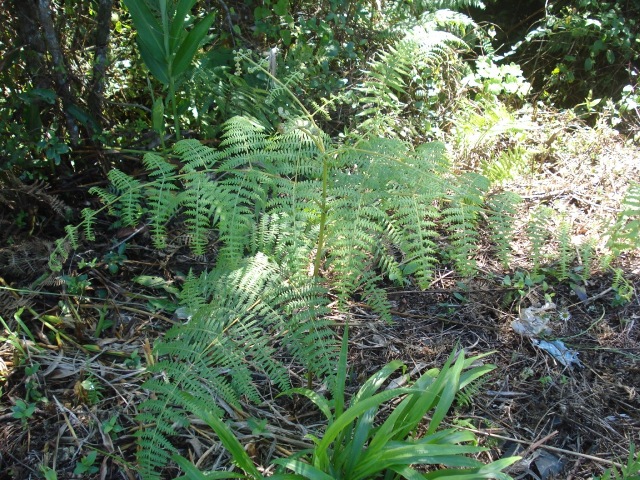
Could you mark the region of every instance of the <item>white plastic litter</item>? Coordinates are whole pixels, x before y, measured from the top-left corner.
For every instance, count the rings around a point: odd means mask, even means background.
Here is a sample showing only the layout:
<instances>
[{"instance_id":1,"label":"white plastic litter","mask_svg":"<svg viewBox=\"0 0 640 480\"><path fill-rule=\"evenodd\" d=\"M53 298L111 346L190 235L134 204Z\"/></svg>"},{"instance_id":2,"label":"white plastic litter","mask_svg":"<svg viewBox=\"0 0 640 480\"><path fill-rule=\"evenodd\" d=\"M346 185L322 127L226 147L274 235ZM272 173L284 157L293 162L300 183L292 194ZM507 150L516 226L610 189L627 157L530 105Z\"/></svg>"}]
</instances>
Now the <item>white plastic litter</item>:
<instances>
[{"instance_id":1,"label":"white plastic litter","mask_svg":"<svg viewBox=\"0 0 640 480\"><path fill-rule=\"evenodd\" d=\"M513 321L511 325L514 331L521 335L531 337L542 334L551 334L551 329L548 325L550 316L550 312L554 311L557 306L553 303L546 303L541 307L529 307L521 310L519 319Z\"/></svg>"},{"instance_id":2,"label":"white plastic litter","mask_svg":"<svg viewBox=\"0 0 640 480\"><path fill-rule=\"evenodd\" d=\"M571 368L574 365L583 366L578 358L578 353L568 348L562 341L558 340L549 341L545 340L540 340L534 337L541 335L549 335L553 332L549 325L549 322L557 306L553 303L546 303L540 307L529 307L521 310L519 318L513 321L511 325L515 332L531 339L533 345L545 351L564 366Z\"/></svg>"},{"instance_id":3,"label":"white plastic litter","mask_svg":"<svg viewBox=\"0 0 640 480\"><path fill-rule=\"evenodd\" d=\"M551 341L532 339L533 345L544 350L557 360L559 362L565 366L572 367L574 364L581 367L582 365L578 357L578 353L569 349L562 341L558 340Z\"/></svg>"}]
</instances>

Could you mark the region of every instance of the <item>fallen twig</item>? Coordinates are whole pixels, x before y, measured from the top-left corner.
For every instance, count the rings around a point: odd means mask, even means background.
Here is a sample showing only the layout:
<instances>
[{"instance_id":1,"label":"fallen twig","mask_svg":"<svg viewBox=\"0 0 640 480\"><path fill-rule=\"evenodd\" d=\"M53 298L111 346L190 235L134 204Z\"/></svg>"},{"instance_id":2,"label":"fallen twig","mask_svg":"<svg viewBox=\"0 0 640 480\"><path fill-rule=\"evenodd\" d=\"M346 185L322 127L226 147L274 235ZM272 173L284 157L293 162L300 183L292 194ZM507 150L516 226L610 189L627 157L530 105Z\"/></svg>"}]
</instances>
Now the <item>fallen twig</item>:
<instances>
[{"instance_id":1,"label":"fallen twig","mask_svg":"<svg viewBox=\"0 0 640 480\"><path fill-rule=\"evenodd\" d=\"M587 459L597 462L621 468L625 467L622 464L609 460L594 456L560 448L542 444L546 440L558 432L555 432L535 442L531 442L526 440L522 440L493 433L469 428L462 428L474 433L493 438L497 438L503 440L510 441L528 446L525 452L529 453L537 448L543 448L550 451L556 452Z\"/></svg>"}]
</instances>

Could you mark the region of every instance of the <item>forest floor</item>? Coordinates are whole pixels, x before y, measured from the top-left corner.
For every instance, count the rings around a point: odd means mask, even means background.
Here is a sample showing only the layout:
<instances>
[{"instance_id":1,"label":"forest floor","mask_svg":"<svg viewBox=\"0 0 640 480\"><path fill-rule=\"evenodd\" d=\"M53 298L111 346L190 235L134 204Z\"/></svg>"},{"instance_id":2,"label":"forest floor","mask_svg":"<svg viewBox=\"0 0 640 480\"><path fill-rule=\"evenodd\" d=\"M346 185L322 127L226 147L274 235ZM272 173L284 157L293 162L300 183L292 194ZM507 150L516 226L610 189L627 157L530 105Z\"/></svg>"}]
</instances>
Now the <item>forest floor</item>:
<instances>
[{"instance_id":1,"label":"forest floor","mask_svg":"<svg viewBox=\"0 0 640 480\"><path fill-rule=\"evenodd\" d=\"M515 256L508 272L488 255L479 259L479 275L466 282L442 266L427 290L389 288L393 322L380 321L364 304L353 303L349 314L335 313L337 334L347 320L351 327L349 358L351 392L391 359L401 359L414 378L426 369L440 366L457 346L469 355L492 352L488 359L498 367L458 400L447 421L474 430L488 450L479 458L485 462L513 454L524 457L507 472L515 479L590 479L614 463L627 461L631 442L640 445L640 301L635 293L629 302L618 304L610 273L601 270L579 285L555 281L550 274L524 285L517 273L529 270L524 220L513 237ZM48 467L59 478L137 479L134 463L137 406L149 395L141 387L154 340L180 319L161 313L150 313L150 304L159 307L172 299L171 285L179 285L189 268L206 269L214 258L194 258L178 239L165 253L153 250L147 232L109 231L105 225L98 240L77 253L63 276L47 275L46 260L52 238L47 229L55 215L47 195L56 193L78 211L90 200L83 185L72 191L15 188L0 219L3 241L11 237L13 244L0 250L0 275L8 288L0 290L0 313L7 327L0 342L0 478L41 478ZM520 217L543 204L565 213L576 239L590 236L604 243L602 223L615 217L629 181L640 181L640 151L609 131L565 126L560 118L556 124L563 132L551 142L543 142L534 156L535 168L502 186L523 196ZM231 424L248 451L268 474L270 460L309 445L305 435L321 428L317 412L306 402L279 397L265 385L262 405L247 405L243 413L230 410ZM580 361L566 366L511 327L528 307L545 305L545 293L554 294L546 312L552 339L561 339ZM210 431L197 422L182 435L183 454L202 467L229 466L229 458ZM636 292L640 277L640 255L629 252L614 261ZM249 418L268 419L265 432L257 432ZM33 412L16 409L22 399L37 404ZM304 385L303 373L292 366L292 382ZM162 278L161 289L139 279ZM18 211L26 211L22 225L14 221ZM489 252L492 246L482 244L480 252ZM95 459L86 456L94 449L99 451ZM177 473L167 469L166 479Z\"/></svg>"}]
</instances>

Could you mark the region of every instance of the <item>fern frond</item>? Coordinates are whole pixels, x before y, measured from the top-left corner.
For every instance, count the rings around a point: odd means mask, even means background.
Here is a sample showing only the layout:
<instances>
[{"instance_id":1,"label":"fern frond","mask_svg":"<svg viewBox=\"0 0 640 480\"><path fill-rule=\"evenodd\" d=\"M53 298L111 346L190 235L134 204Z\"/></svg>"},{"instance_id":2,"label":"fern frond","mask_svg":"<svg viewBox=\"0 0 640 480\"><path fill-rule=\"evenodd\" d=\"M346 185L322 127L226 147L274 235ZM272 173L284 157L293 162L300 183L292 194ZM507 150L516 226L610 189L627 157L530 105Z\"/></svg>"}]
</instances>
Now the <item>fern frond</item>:
<instances>
[{"instance_id":1,"label":"fern frond","mask_svg":"<svg viewBox=\"0 0 640 480\"><path fill-rule=\"evenodd\" d=\"M93 187L88 190L90 194L98 196L101 201L107 208L108 213L111 215L116 216L117 214L115 207L119 197L116 193L97 187Z\"/></svg>"},{"instance_id":2,"label":"fern frond","mask_svg":"<svg viewBox=\"0 0 640 480\"><path fill-rule=\"evenodd\" d=\"M471 8L484 9L486 4L480 0L429 0L429 4L432 9L443 9L458 10L471 7Z\"/></svg>"},{"instance_id":3,"label":"fern frond","mask_svg":"<svg viewBox=\"0 0 640 480\"><path fill-rule=\"evenodd\" d=\"M293 281L300 276L300 281L306 281L311 267L311 260L317 237L317 229L311 227L309 215L300 215L296 218L289 214L292 205L286 204L281 213L263 214L260 219L259 223L253 231L251 242L251 253L263 252L279 264L288 277ZM274 210L280 209L274 206ZM278 206L283 204L278 202Z\"/></svg>"},{"instance_id":4,"label":"fern frond","mask_svg":"<svg viewBox=\"0 0 640 480\"><path fill-rule=\"evenodd\" d=\"M214 217L217 221L220 239L222 244L218 254L218 265L234 265L243 258L248 246L253 228L265 206L269 194L272 181L270 177L256 168L233 172L236 174L225 180L220 182L218 191L214 199Z\"/></svg>"},{"instance_id":5,"label":"fern frond","mask_svg":"<svg viewBox=\"0 0 640 480\"><path fill-rule=\"evenodd\" d=\"M95 234L94 227L96 212L92 209L88 208L84 208L81 213L83 219L82 223L84 235L86 240L91 241L95 241Z\"/></svg>"},{"instance_id":6,"label":"fern frond","mask_svg":"<svg viewBox=\"0 0 640 480\"><path fill-rule=\"evenodd\" d=\"M197 140L191 139L185 139L176 143L174 147L174 152L179 155L182 161L191 168L188 170L201 169L213 169L216 165L222 156L221 152L215 150L207 147ZM156 176L165 176L173 171L173 166L156 155L152 155L148 160L153 168Z\"/></svg>"},{"instance_id":7,"label":"fern frond","mask_svg":"<svg viewBox=\"0 0 640 480\"><path fill-rule=\"evenodd\" d=\"M440 215L437 208L427 199L414 196L404 196L398 195L390 202L393 206L394 210L390 220L395 232L402 232L391 237L405 255L401 266L404 276L415 275L419 285L423 288L427 287L432 276L437 259L436 258L437 246L434 240L437 236L437 221Z\"/></svg>"},{"instance_id":8,"label":"fern frond","mask_svg":"<svg viewBox=\"0 0 640 480\"><path fill-rule=\"evenodd\" d=\"M68 237L64 237L55 241L53 250L50 255L48 264L50 269L54 272L58 272L62 270L63 264L68 259L71 246Z\"/></svg>"},{"instance_id":9,"label":"fern frond","mask_svg":"<svg viewBox=\"0 0 640 480\"><path fill-rule=\"evenodd\" d=\"M482 162L481 167L481 173L489 178L495 184L499 184L517 177L523 173L526 165L526 151L521 147L515 147L502 152L497 158Z\"/></svg>"},{"instance_id":10,"label":"fern frond","mask_svg":"<svg viewBox=\"0 0 640 480\"><path fill-rule=\"evenodd\" d=\"M166 179L174 173L177 167L169 162L163 157L152 152L147 152L143 158L143 163L148 171L148 174L152 177L163 179Z\"/></svg>"},{"instance_id":11,"label":"fern frond","mask_svg":"<svg viewBox=\"0 0 640 480\"><path fill-rule=\"evenodd\" d=\"M243 155L242 158L247 159L247 155L253 153L267 151L268 142L264 127L254 120L246 117L241 117L237 116L232 118L225 123L223 139L220 145L224 150L226 158L232 158L236 155ZM229 168L228 163L224 163L223 168ZM260 157L254 157L256 162Z\"/></svg>"},{"instance_id":12,"label":"fern frond","mask_svg":"<svg viewBox=\"0 0 640 480\"><path fill-rule=\"evenodd\" d=\"M140 407L142 413L138 420L145 423L153 417L155 423L140 433L139 443L144 451L138 457L146 472L157 471L162 468L176 447L166 447L180 427L187 428L186 415L204 411L221 413L216 405L217 400L240 408L239 398L243 397L259 403L260 397L253 380L255 373L263 373L281 390L289 387L288 369L278 360L276 349L277 342L285 345L294 358L315 373L324 377L332 375L335 365L337 350L330 320L325 319L328 312L326 290L313 280L290 282L282 268L261 252L242 261L235 270L219 268L196 277L191 273L181 294L182 306L190 311L189 322L173 328L153 347L160 360L148 369L155 376L143 385L155 394L157 399L145 401ZM163 449L162 458L155 458L148 452ZM188 398L180 393L189 392Z\"/></svg>"},{"instance_id":13,"label":"fern frond","mask_svg":"<svg viewBox=\"0 0 640 480\"><path fill-rule=\"evenodd\" d=\"M571 224L566 221L562 221L558 230L557 243L558 241L558 251L559 273L558 280L562 281L568 278L569 274L569 268L575 258L574 249L571 239Z\"/></svg>"},{"instance_id":14,"label":"fern frond","mask_svg":"<svg viewBox=\"0 0 640 480\"><path fill-rule=\"evenodd\" d=\"M633 284L626 278L625 278L623 269L619 268L613 268L613 275L612 284L611 288L613 289L616 295L615 303L622 304L629 302L633 297L635 293L635 289Z\"/></svg>"},{"instance_id":15,"label":"fern frond","mask_svg":"<svg viewBox=\"0 0 640 480\"><path fill-rule=\"evenodd\" d=\"M617 254L627 250L636 249L640 248L640 183L631 183L621 204L622 211L618 214L617 220L610 233L610 237L607 246Z\"/></svg>"},{"instance_id":16,"label":"fern frond","mask_svg":"<svg viewBox=\"0 0 640 480\"><path fill-rule=\"evenodd\" d=\"M594 262L595 250L595 242L593 238L589 238L581 244L578 251L581 266L580 275L581 278L584 282L590 278Z\"/></svg>"},{"instance_id":17,"label":"fern frond","mask_svg":"<svg viewBox=\"0 0 640 480\"><path fill-rule=\"evenodd\" d=\"M516 207L522 200L520 196L511 192L501 192L490 197L487 202L489 226L492 243L495 245L497 257L505 268L509 267L511 248L511 240L514 229L514 218L516 211Z\"/></svg>"},{"instance_id":18,"label":"fern frond","mask_svg":"<svg viewBox=\"0 0 640 480\"><path fill-rule=\"evenodd\" d=\"M426 17L417 25L403 27L404 37L381 53L370 65L363 82L358 88L363 106L362 110L358 115L365 118L359 129L384 136L393 136L406 135L413 132L414 127L411 123L401 119L410 118L421 109L415 106L425 104L425 92L432 90L437 78L442 79L443 73L440 68L444 64L451 64L458 56L458 50L465 50L469 48L465 41L454 33L446 30L447 15L441 14L437 16ZM450 26L461 24L463 16L452 12L448 16ZM425 126L416 126L418 130ZM418 120L416 124L423 123Z\"/></svg>"},{"instance_id":19,"label":"fern frond","mask_svg":"<svg viewBox=\"0 0 640 480\"><path fill-rule=\"evenodd\" d=\"M553 210L550 208L545 206L541 206L532 213L526 230L531 244L531 256L534 266L534 272L538 271L541 265L543 248L550 235L549 222L553 214Z\"/></svg>"},{"instance_id":20,"label":"fern frond","mask_svg":"<svg viewBox=\"0 0 640 480\"><path fill-rule=\"evenodd\" d=\"M213 227L212 218L215 199L215 187L212 186L208 177L205 173L194 170L184 175L184 190L177 194L177 201L184 209L185 220L190 238L190 245L191 249L195 254L200 255L205 253L205 248L209 242L209 235Z\"/></svg>"},{"instance_id":21,"label":"fern frond","mask_svg":"<svg viewBox=\"0 0 640 480\"><path fill-rule=\"evenodd\" d=\"M117 204L120 210L120 216L125 226L137 226L143 211L141 204L142 195L141 188L141 183L137 180L117 169L112 169L108 174L108 178L117 191Z\"/></svg>"},{"instance_id":22,"label":"fern frond","mask_svg":"<svg viewBox=\"0 0 640 480\"><path fill-rule=\"evenodd\" d=\"M477 268L475 258L475 254L478 247L478 232L476 228L478 216L482 209L484 195L490 184L489 180L485 177L476 173L471 172L462 175L459 180L460 184L449 198L450 206L445 208L442 212L451 240L451 256L460 274L466 277L474 274Z\"/></svg>"},{"instance_id":23,"label":"fern frond","mask_svg":"<svg viewBox=\"0 0 640 480\"><path fill-rule=\"evenodd\" d=\"M70 244L73 249L79 249L79 230L77 226L70 225L66 225L65 228L66 237Z\"/></svg>"},{"instance_id":24,"label":"fern frond","mask_svg":"<svg viewBox=\"0 0 640 480\"><path fill-rule=\"evenodd\" d=\"M166 225L169 220L177 211L179 204L179 200L175 191L178 190L178 186L164 178L158 180L145 190L149 216L149 224L152 235L153 244L155 248L162 249L166 247Z\"/></svg>"}]
</instances>

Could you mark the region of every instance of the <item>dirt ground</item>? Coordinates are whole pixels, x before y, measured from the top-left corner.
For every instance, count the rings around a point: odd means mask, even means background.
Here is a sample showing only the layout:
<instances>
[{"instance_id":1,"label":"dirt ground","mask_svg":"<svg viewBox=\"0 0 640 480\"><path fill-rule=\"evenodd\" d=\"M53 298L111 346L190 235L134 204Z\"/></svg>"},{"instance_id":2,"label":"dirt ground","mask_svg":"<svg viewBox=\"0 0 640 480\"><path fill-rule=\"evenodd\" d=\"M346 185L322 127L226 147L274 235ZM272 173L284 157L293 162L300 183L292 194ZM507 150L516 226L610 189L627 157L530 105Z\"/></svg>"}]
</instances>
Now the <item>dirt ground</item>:
<instances>
[{"instance_id":1,"label":"dirt ground","mask_svg":"<svg viewBox=\"0 0 640 480\"><path fill-rule=\"evenodd\" d=\"M547 205L570 219L572 239L594 238L599 256L606 242L601 225L614 218L630 180L640 182L640 151L605 129L567 128L562 119L542 119L548 123L530 159L536 168L502 186L523 196L518 227L513 237L514 257L508 271L486 255L479 257L480 272L472 281L465 281L443 266L427 290L389 288L393 322L382 322L363 304L354 303L348 314L335 312L337 333L347 320L350 325L350 392L391 359L401 359L415 378L426 369L441 366L454 348L463 348L468 355L493 352L488 359L498 367L459 398L447 421L473 430L489 450L480 457L483 462L514 454L524 457L508 471L514 479L590 479L615 463L627 461L631 444L640 445L640 301L635 293L629 302L618 305L610 271L598 269L580 288L547 277L548 288L541 280L521 289L503 281L531 268L525 231L528 214L540 205ZM44 192L22 192L10 198L0 219L3 239L14 243L0 250L0 272L5 288L0 291L0 314L6 325L0 344L0 478L42 478L47 468L57 472L57 479L76 478L136 479L135 460L136 407L148 394L141 389L143 367L155 338L178 320L167 315L148 313L147 301L158 294L130 281L137 275L155 275L178 283L185 266L205 268L211 259L192 257L183 246L164 253L154 251L144 234L132 236L122 257L103 260L112 247L111 237L126 238L129 232L104 232L102 239L77 252L67 275L76 270L86 275L86 298L74 294L68 279L46 274L46 260L53 239L47 236L47 224L56 216ZM247 450L266 471L272 458L309 446L304 435L320 428L319 416L300 400L278 399L265 384L263 404L250 406L232 422ZM528 338L515 332L512 325L528 307L545 304L545 293L552 294L554 306L548 310L549 338L562 340L580 361L566 366ZM185 454L203 467L228 465L228 457L211 432L196 423L182 439ZM614 261L637 294L640 276L640 254L631 251ZM28 396L31 401L46 397L25 420L16 417L15 406ZM249 417L268 419L269 437L253 435ZM15 226L13 215L29 198L33 206L22 228ZM84 473L72 474L84 456L87 467ZM99 338L90 337L101 321L104 327ZM99 452L93 463L85 457L92 448ZM293 382L305 381L292 365ZM95 265L79 266L95 258L103 259ZM550 138L556 126L564 134ZM482 245L479 252L490 252L491 245ZM177 473L167 469L166 479ZM118 268L115 277L108 268Z\"/></svg>"}]
</instances>

